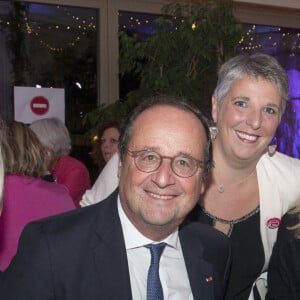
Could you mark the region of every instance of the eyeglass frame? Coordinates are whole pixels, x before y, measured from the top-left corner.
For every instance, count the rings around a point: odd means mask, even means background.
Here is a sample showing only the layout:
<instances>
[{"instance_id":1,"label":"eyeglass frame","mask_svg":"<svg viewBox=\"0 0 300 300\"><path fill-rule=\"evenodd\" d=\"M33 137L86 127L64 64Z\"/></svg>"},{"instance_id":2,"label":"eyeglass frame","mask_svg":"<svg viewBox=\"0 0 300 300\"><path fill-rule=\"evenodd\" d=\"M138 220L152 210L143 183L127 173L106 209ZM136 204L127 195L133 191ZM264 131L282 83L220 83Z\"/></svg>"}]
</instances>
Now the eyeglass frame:
<instances>
[{"instance_id":1,"label":"eyeglass frame","mask_svg":"<svg viewBox=\"0 0 300 300\"><path fill-rule=\"evenodd\" d=\"M157 171L160 167L162 165L163 159L170 159L170 167L173 173L179 177L182 178L189 178L196 174L199 168L204 168L204 166L205 162L203 160L199 160L187 154L181 154L172 157L170 156L164 156L158 153L158 152L151 149L135 150L134 151L127 149L126 152L130 154L133 157L134 163L137 169L145 173L149 173ZM174 162L176 158L180 157L181 155L184 156L184 155L189 158L196 162L196 167L192 174L188 176L182 176L175 172L173 168L173 162ZM140 157L139 153L148 153L146 152L152 153L152 152L156 154L160 157L160 161L157 167L150 171L145 171L140 168L136 162L136 159Z\"/></svg>"}]
</instances>

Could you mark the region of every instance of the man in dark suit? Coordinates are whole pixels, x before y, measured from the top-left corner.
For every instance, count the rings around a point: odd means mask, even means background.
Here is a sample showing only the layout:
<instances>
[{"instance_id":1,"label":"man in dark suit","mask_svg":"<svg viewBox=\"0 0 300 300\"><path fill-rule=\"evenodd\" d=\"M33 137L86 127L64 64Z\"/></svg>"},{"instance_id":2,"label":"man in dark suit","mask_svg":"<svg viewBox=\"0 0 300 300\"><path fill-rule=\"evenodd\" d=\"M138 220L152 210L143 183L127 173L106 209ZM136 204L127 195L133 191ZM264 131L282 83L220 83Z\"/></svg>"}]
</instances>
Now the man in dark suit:
<instances>
[{"instance_id":1,"label":"man in dark suit","mask_svg":"<svg viewBox=\"0 0 300 300\"><path fill-rule=\"evenodd\" d=\"M196 204L200 195L204 190L203 180L211 164L209 129L205 119L199 111L184 101L173 97L159 96L147 100L136 109L127 121L120 138L119 188L104 201L72 212L31 223L25 229L20 239L18 252L6 272L2 275L0 285L0 299L11 300L48 300L151 299L184 299L218 300L223 298L230 261L230 251L227 238L212 228L198 223L185 223L184 219ZM159 262L154 263L153 248L161 247ZM150 299L153 288L157 294Z\"/></svg>"}]
</instances>

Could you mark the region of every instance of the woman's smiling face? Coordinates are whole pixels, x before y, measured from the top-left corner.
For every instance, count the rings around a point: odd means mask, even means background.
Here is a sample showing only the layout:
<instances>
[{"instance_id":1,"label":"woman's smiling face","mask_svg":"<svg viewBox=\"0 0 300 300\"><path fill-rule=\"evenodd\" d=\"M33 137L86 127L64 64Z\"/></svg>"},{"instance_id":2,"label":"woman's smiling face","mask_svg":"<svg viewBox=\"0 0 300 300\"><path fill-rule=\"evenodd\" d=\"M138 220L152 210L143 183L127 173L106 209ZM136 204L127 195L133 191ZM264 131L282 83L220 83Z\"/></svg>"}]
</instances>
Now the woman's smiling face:
<instances>
[{"instance_id":1,"label":"woman's smiling face","mask_svg":"<svg viewBox=\"0 0 300 300\"><path fill-rule=\"evenodd\" d=\"M280 120L281 97L279 91L273 83L259 77L255 78L246 75L243 77L233 82L227 94L222 101L219 108L215 97L212 100L212 116L217 125L219 132L215 143L221 147L227 156L232 156L238 159L245 160L258 160L265 151L267 147L274 135L279 124Z\"/></svg>"}]
</instances>

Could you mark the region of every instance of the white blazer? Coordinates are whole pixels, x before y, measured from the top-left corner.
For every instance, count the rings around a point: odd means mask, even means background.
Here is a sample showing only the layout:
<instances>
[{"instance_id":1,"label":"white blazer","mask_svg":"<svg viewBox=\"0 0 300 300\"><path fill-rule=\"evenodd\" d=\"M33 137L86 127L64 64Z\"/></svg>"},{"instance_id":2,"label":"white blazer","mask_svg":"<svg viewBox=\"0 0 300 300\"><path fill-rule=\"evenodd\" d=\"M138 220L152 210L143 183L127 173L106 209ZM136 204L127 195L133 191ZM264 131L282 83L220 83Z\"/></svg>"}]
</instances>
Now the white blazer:
<instances>
[{"instance_id":1,"label":"white blazer","mask_svg":"<svg viewBox=\"0 0 300 300\"><path fill-rule=\"evenodd\" d=\"M281 218L289 209L293 207L298 200L300 200L300 160L295 158L290 157L281 153L277 152L271 157L267 153L262 156L257 165L257 172L259 189L260 207L260 229L265 257L265 263L263 267L262 273L256 280L252 286L256 285L261 298L264 299L267 291L267 271L270 258L274 244L276 240L278 228L280 224ZM254 300L253 289L248 300Z\"/></svg>"},{"instance_id":2,"label":"white blazer","mask_svg":"<svg viewBox=\"0 0 300 300\"><path fill-rule=\"evenodd\" d=\"M295 158L290 157L281 153L277 152L271 157L267 154L264 154L259 161L257 165L257 172L259 189L260 205L260 226L261 234L265 255L265 264L263 270L267 269L273 246L276 240L278 227L282 216L292 207L294 206L296 201L300 199L300 160Z\"/></svg>"}]
</instances>

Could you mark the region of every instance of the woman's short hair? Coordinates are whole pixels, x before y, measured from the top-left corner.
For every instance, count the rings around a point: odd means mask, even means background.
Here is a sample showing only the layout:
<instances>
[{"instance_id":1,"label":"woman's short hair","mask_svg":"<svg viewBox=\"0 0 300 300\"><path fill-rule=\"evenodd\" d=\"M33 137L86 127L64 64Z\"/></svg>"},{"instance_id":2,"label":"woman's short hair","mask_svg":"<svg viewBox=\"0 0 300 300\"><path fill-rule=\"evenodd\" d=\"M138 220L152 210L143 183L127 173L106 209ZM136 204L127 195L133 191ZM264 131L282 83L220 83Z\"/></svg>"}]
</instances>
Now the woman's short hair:
<instances>
[{"instance_id":1,"label":"woman's short hair","mask_svg":"<svg viewBox=\"0 0 300 300\"><path fill-rule=\"evenodd\" d=\"M40 177L45 173L44 164L43 148L39 140L32 130L26 124L14 121L2 121L0 128L0 144L4 163L5 161L4 168L5 174L15 174L23 176Z\"/></svg>"},{"instance_id":2,"label":"woman's short hair","mask_svg":"<svg viewBox=\"0 0 300 300\"><path fill-rule=\"evenodd\" d=\"M64 155L68 155L71 150L71 140L69 132L65 125L60 119L56 118L47 118L43 119L37 120L30 125L30 127L35 133L39 139L43 146L47 147L51 151L53 156L58 157L58 158Z\"/></svg>"},{"instance_id":3,"label":"woman's short hair","mask_svg":"<svg viewBox=\"0 0 300 300\"><path fill-rule=\"evenodd\" d=\"M218 78L217 85L214 92L219 106L222 101L227 94L233 82L247 75L254 78L261 78L274 84L277 88L281 97L281 116L283 115L286 106L286 102L288 99L288 78L286 73L276 59L269 55L261 53L256 53L251 55L245 54L236 56L230 59L222 65L218 73Z\"/></svg>"}]
</instances>

